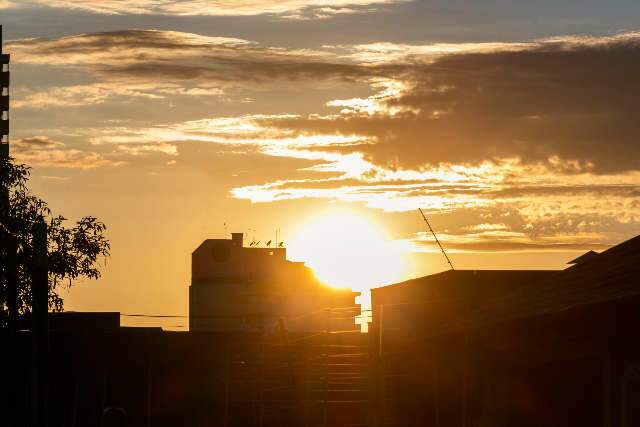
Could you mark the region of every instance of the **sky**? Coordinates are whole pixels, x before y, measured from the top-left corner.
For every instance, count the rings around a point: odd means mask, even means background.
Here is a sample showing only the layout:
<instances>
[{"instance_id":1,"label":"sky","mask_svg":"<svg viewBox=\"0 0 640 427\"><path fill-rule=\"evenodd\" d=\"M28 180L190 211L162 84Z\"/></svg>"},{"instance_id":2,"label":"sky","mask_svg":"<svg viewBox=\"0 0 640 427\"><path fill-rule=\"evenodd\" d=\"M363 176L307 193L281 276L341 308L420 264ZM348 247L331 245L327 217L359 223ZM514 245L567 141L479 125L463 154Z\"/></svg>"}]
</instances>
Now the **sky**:
<instances>
[{"instance_id":1,"label":"sky","mask_svg":"<svg viewBox=\"0 0 640 427\"><path fill-rule=\"evenodd\" d=\"M589 1L245 0L26 0L0 0L0 22L4 29L4 51L11 54L11 150L14 157L32 167L31 188L70 220L92 214L106 223L113 250L98 282L80 282L62 291L68 310L112 310L130 313L187 315L190 254L204 238L220 238L235 230L262 242L274 239L276 228L289 248L289 257L329 271L338 258L360 253L349 276L371 278L351 285L361 290L447 269L417 209L424 210L457 268L509 268L558 269L587 249L601 250L640 233L640 106L639 102L640 3L631 0ZM182 328L187 321L172 319L161 325ZM375 275L374 265L393 265Z\"/></svg>"}]
</instances>

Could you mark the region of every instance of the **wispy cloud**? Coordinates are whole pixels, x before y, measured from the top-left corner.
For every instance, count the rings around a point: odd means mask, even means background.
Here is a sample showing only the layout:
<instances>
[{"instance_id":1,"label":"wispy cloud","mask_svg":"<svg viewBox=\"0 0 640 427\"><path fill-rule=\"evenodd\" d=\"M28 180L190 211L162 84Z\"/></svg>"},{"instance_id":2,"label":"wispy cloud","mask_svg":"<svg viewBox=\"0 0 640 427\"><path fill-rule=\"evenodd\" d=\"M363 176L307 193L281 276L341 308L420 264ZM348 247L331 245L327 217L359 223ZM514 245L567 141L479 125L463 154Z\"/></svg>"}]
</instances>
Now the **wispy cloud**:
<instances>
[{"instance_id":1,"label":"wispy cloud","mask_svg":"<svg viewBox=\"0 0 640 427\"><path fill-rule=\"evenodd\" d=\"M124 85L98 82L93 84L62 86L48 88L43 90L35 90L24 88L19 88L13 93L11 107L17 109L27 108L36 109L55 107L73 107L97 105L109 102L117 102L132 99L162 99L173 98L178 96L219 97L225 93L222 89L215 87L186 87L173 84L161 84L133 83Z\"/></svg>"},{"instance_id":2,"label":"wispy cloud","mask_svg":"<svg viewBox=\"0 0 640 427\"><path fill-rule=\"evenodd\" d=\"M353 13L354 8L362 8L363 12L376 10L375 6L404 2L408 0L281 0L277 1L267 0L177 0L135 0L124 2L120 0L29 0L28 3L50 7L85 10L96 13L107 14L173 15L186 16L200 15L235 16L244 16L270 14L287 16L307 15L322 18L336 14Z\"/></svg>"},{"instance_id":3,"label":"wispy cloud","mask_svg":"<svg viewBox=\"0 0 640 427\"><path fill-rule=\"evenodd\" d=\"M35 136L16 140L11 142L12 154L19 162L25 163L30 166L62 168L83 169L91 169L106 166L115 166L123 164L123 162L107 159L97 152L85 151L68 147L64 143L53 140L45 136Z\"/></svg>"},{"instance_id":4,"label":"wispy cloud","mask_svg":"<svg viewBox=\"0 0 640 427\"><path fill-rule=\"evenodd\" d=\"M117 146L117 151L131 155L136 156L152 153L159 153L171 156L178 156L178 151L176 146L171 144L163 143L156 143L154 144L133 144L121 145Z\"/></svg>"},{"instance_id":5,"label":"wispy cloud","mask_svg":"<svg viewBox=\"0 0 640 427\"><path fill-rule=\"evenodd\" d=\"M606 233L588 232L560 232L546 236L529 234L519 231L486 231L473 233L465 232L455 234L447 233L438 233L438 238L449 252L550 252L595 249L605 249L614 243ZM420 232L407 241L410 250L420 252L436 252L440 251L431 234L424 232Z\"/></svg>"},{"instance_id":6,"label":"wispy cloud","mask_svg":"<svg viewBox=\"0 0 640 427\"><path fill-rule=\"evenodd\" d=\"M96 83L58 87L35 93L18 93L18 99L13 103L16 108L27 106L76 106L84 102L89 105L125 97L163 98L173 96L221 96L227 88L255 88L279 82L345 82L368 78L372 71L343 59L330 52L262 46L258 43L236 38L202 36L189 33L149 30L128 30L116 32L78 35L56 39L24 39L6 43L6 50L11 52L13 63L72 70L86 73Z\"/></svg>"},{"instance_id":7,"label":"wispy cloud","mask_svg":"<svg viewBox=\"0 0 640 427\"><path fill-rule=\"evenodd\" d=\"M145 147L174 142L205 142L219 145L235 152L258 152L272 156L309 160L313 164L299 171L307 178L285 179L231 189L233 197L259 203L301 199L324 199L363 204L371 208L394 212L411 211L421 207L431 214L454 214L463 210L478 220L459 229L458 234L479 236L501 242L508 238L512 240L511 230L535 241L538 248L563 245L551 240L540 242L538 237L584 233L588 230L616 229L640 223L640 172L595 173L578 165L558 165L555 161L532 163L514 159L496 159L479 163L442 163L437 166L413 168L379 164L367 159L363 153L372 142L361 137L329 134L302 135L277 127L268 126L275 120L297 120L299 116L252 115L248 116L201 120L142 129L110 128L94 138L94 143L116 144L120 147L139 144ZM508 246L513 248L524 243L511 241ZM344 148L357 151L343 153ZM158 146L157 151L164 151L163 146ZM483 239L483 246L491 246Z\"/></svg>"}]
</instances>

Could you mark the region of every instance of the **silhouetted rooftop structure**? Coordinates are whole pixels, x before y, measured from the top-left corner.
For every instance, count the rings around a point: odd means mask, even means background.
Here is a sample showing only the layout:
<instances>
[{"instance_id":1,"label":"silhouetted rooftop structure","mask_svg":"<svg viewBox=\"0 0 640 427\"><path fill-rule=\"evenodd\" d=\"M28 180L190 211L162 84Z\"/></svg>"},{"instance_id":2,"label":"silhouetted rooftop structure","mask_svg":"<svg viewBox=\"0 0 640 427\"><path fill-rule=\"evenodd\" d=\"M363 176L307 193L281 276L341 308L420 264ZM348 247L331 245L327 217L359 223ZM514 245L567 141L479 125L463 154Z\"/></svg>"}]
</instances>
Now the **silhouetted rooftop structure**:
<instances>
[{"instance_id":1,"label":"silhouetted rooftop structure","mask_svg":"<svg viewBox=\"0 0 640 427\"><path fill-rule=\"evenodd\" d=\"M333 289L323 285L303 262L293 262L286 259L286 247L269 247L243 246L243 233L232 233L232 239L207 239L192 253L192 278L189 290L190 306L190 330L197 331L258 331L277 322L278 318L307 315L329 307L357 308L355 301L358 292ZM293 330L305 330L324 329L326 321L323 314L287 325Z\"/></svg>"},{"instance_id":2,"label":"silhouetted rooftop structure","mask_svg":"<svg viewBox=\"0 0 640 427\"><path fill-rule=\"evenodd\" d=\"M565 270L557 271L449 271L373 290L372 349L378 360L378 383L385 384L376 401L385 407L378 416L392 420L397 425L426 425L436 419L435 425L503 426L514 425L527 427L550 426L631 426L640 423L640 346L637 341L637 332L640 325L640 235L596 255L589 255Z\"/></svg>"},{"instance_id":3,"label":"silhouetted rooftop structure","mask_svg":"<svg viewBox=\"0 0 640 427\"><path fill-rule=\"evenodd\" d=\"M2 27L0 24L0 143L3 143L7 142L9 131L9 119L8 115L9 107L9 94L10 74L9 69L10 55L2 53Z\"/></svg>"},{"instance_id":4,"label":"silhouetted rooftop structure","mask_svg":"<svg viewBox=\"0 0 640 427\"><path fill-rule=\"evenodd\" d=\"M640 235L594 256L590 255L567 269L559 271L544 271L530 270L518 271L464 270L448 271L372 290L372 302L374 309L374 322L376 308L382 305L389 305L384 316L402 317L403 327L411 327L410 323L416 324L422 334L440 334L470 328L476 328L487 324L566 310L578 305L599 303L614 299L640 295ZM392 307L403 304L408 304L401 310Z\"/></svg>"},{"instance_id":5,"label":"silhouetted rooftop structure","mask_svg":"<svg viewBox=\"0 0 640 427\"><path fill-rule=\"evenodd\" d=\"M598 255L598 253L592 250L589 250L589 251L570 261L566 263L570 265L580 264L584 262L588 261L592 259Z\"/></svg>"}]
</instances>

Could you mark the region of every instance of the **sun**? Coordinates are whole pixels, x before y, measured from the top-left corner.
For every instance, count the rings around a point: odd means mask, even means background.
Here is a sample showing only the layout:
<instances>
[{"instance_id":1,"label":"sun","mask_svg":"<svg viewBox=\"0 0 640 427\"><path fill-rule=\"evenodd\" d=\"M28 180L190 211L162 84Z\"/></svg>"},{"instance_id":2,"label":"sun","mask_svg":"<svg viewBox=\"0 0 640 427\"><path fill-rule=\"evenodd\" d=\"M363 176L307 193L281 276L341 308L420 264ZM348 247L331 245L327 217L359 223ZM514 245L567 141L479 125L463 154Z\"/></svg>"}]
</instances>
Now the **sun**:
<instances>
[{"instance_id":1,"label":"sun","mask_svg":"<svg viewBox=\"0 0 640 427\"><path fill-rule=\"evenodd\" d=\"M301 226L288 243L288 251L292 259L303 261L314 270L317 277L327 285L336 288L348 288L360 291L366 291L374 287L399 281L403 278L405 267L402 252L380 227L366 217L346 212L332 212L317 216Z\"/></svg>"}]
</instances>

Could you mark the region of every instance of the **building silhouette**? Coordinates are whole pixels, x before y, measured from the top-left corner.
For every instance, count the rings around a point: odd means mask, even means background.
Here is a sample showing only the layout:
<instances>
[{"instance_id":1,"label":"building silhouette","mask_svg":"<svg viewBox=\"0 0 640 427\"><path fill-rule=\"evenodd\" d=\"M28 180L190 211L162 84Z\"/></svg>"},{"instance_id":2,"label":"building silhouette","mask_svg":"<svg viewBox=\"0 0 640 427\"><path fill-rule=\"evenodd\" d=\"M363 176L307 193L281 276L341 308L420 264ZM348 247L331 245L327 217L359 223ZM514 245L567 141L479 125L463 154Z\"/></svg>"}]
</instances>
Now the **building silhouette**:
<instances>
[{"instance_id":1,"label":"building silhouette","mask_svg":"<svg viewBox=\"0 0 640 427\"><path fill-rule=\"evenodd\" d=\"M636 337L640 326L640 240L638 236L600 253L590 252L570 262L571 266L562 271L449 271L373 290L372 352L375 356L378 420L392 420L394 425L483 426L630 426L640 424L640 345Z\"/></svg>"},{"instance_id":2,"label":"building silhouette","mask_svg":"<svg viewBox=\"0 0 640 427\"><path fill-rule=\"evenodd\" d=\"M2 48L3 41L2 38L2 27L0 24L0 156L5 157L9 157L9 147L8 143L9 131L9 95L10 73L9 68L10 58L10 54L3 53Z\"/></svg>"},{"instance_id":3,"label":"building silhouette","mask_svg":"<svg viewBox=\"0 0 640 427\"><path fill-rule=\"evenodd\" d=\"M192 278L189 290L190 330L227 332L236 331L263 331L282 318L293 319L299 317L304 320L287 322L291 331L325 330L327 326L323 310L333 308L357 308L355 298L359 293L348 290L339 290L330 288L321 283L303 262L294 262L287 260L285 247L248 247L243 244L244 233L232 233L232 239L206 239L192 254ZM354 323L355 319L343 319L343 323Z\"/></svg>"}]
</instances>

